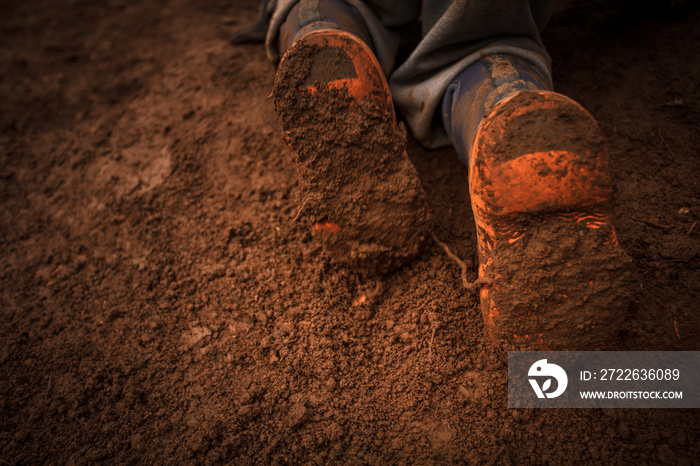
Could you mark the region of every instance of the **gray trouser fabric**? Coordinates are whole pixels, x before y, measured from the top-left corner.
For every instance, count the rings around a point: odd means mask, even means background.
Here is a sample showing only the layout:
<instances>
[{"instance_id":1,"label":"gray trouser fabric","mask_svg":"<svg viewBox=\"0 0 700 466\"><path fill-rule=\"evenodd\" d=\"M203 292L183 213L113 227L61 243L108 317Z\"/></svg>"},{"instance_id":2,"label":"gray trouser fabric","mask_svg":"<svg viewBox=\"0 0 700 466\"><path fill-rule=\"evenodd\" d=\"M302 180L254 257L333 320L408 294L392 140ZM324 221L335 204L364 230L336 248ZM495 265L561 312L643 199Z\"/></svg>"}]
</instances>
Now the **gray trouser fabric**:
<instances>
[{"instance_id":1,"label":"gray trouser fabric","mask_svg":"<svg viewBox=\"0 0 700 466\"><path fill-rule=\"evenodd\" d=\"M535 64L550 80L551 89L550 59L540 39L540 33L549 19L553 0L377 0L343 0L357 9L363 19L372 39L372 47L387 76L395 103L404 115L415 138L426 147L435 148L450 144L438 112L446 89L460 72L483 56L498 53L516 55ZM276 63L284 51L279 50L279 30L292 7L298 3L313 3L319 0L277 0L266 39L267 55ZM422 38L407 60L395 68L396 55L401 39L396 29L420 18L422 16Z\"/></svg>"}]
</instances>

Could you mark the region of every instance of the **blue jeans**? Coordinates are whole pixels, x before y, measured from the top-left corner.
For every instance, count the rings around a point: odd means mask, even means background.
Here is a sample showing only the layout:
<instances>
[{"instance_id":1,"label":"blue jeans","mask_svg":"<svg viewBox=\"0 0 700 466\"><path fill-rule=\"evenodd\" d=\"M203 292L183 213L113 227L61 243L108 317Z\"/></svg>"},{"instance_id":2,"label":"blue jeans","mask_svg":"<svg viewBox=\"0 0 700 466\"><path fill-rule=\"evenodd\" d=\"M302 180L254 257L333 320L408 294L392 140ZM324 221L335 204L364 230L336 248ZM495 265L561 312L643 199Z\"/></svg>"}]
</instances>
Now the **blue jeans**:
<instances>
[{"instance_id":1,"label":"blue jeans","mask_svg":"<svg viewBox=\"0 0 700 466\"><path fill-rule=\"evenodd\" d=\"M461 71L484 56L497 53L514 55L533 63L548 78L551 89L551 61L540 39L540 33L548 21L551 14L553 0L401 0L342 0L358 11L371 38L372 47L388 79L394 102L405 117L414 137L428 149L451 145L441 121L437 116L445 90ZM298 2L302 7L317 8L319 0L277 0L266 39L267 57L276 62L280 59L279 41L280 27L290 11ZM401 41L408 39L398 31L421 18L421 35L418 44L406 60L396 66L396 55Z\"/></svg>"}]
</instances>

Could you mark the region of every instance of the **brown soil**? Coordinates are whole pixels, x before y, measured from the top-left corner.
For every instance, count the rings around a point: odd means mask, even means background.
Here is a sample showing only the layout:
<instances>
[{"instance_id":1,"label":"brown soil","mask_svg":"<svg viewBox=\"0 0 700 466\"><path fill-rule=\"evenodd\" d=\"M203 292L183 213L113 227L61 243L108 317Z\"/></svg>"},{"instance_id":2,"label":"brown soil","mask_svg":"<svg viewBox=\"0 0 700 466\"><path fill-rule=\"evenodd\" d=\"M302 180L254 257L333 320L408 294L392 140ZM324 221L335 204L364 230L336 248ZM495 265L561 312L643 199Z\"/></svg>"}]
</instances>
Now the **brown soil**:
<instances>
[{"instance_id":1,"label":"brown soil","mask_svg":"<svg viewBox=\"0 0 700 466\"><path fill-rule=\"evenodd\" d=\"M504 355L488 346L476 297L462 290L458 267L431 241L414 261L386 277L367 279L327 261L303 222L295 222L299 186L269 96L276 70L265 61L262 45L228 46L231 28L222 18L244 25L255 21L258 2L163 0L152 2L33 1L3 3L0 50L1 67L0 242L0 463L134 463L287 462L550 463L587 462L692 464L700 457L700 415L697 410L508 410ZM636 299L618 343L621 349L700 350L698 292L700 287L698 170L700 70L700 11L680 17L635 14L618 2L586 0L559 10L544 37L554 58L557 88L581 103L598 119L609 141L616 192L614 214L620 241L630 254L639 279ZM436 234L476 273L476 244L463 167L452 150L428 152L409 142L408 152L423 181Z\"/></svg>"}]
</instances>

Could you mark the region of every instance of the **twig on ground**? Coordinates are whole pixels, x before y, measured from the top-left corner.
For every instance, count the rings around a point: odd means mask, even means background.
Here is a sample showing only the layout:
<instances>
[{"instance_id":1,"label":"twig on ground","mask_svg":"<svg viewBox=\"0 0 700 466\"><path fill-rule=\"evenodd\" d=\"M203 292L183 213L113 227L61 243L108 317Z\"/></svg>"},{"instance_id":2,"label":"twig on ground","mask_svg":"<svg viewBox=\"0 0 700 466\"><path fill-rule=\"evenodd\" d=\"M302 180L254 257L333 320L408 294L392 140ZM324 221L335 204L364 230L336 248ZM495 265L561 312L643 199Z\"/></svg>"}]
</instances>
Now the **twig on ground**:
<instances>
[{"instance_id":1,"label":"twig on ground","mask_svg":"<svg viewBox=\"0 0 700 466\"><path fill-rule=\"evenodd\" d=\"M46 401L48 397L51 388L52 376L50 373L48 383L44 398L44 401Z\"/></svg>"},{"instance_id":2,"label":"twig on ground","mask_svg":"<svg viewBox=\"0 0 700 466\"><path fill-rule=\"evenodd\" d=\"M458 264L461 269L461 279L463 287L468 290L472 290L482 285L487 285L492 283L492 280L488 278L479 278L471 283L467 278L467 274L468 268L466 264L454 254L452 253L450 249L446 244L439 240L433 231L431 231L431 235L435 242L442 248L449 258Z\"/></svg>"},{"instance_id":3,"label":"twig on ground","mask_svg":"<svg viewBox=\"0 0 700 466\"><path fill-rule=\"evenodd\" d=\"M299 208L296 215L295 216L292 220L292 222L296 222L300 216L302 212L310 198L306 198L302 203Z\"/></svg>"},{"instance_id":4,"label":"twig on ground","mask_svg":"<svg viewBox=\"0 0 700 466\"><path fill-rule=\"evenodd\" d=\"M695 221L687 232L686 235L689 236L697 224L697 221Z\"/></svg>"},{"instance_id":5,"label":"twig on ground","mask_svg":"<svg viewBox=\"0 0 700 466\"><path fill-rule=\"evenodd\" d=\"M429 352L428 354L429 360L432 360L433 354L433 345L437 327L433 327L432 332L431 339L429 345Z\"/></svg>"},{"instance_id":6,"label":"twig on ground","mask_svg":"<svg viewBox=\"0 0 700 466\"><path fill-rule=\"evenodd\" d=\"M308 197L304 198L300 205L298 210L297 213L292 220L292 222L296 222L306 207L308 202L314 200L322 200L322 196L315 195L309 195Z\"/></svg>"}]
</instances>

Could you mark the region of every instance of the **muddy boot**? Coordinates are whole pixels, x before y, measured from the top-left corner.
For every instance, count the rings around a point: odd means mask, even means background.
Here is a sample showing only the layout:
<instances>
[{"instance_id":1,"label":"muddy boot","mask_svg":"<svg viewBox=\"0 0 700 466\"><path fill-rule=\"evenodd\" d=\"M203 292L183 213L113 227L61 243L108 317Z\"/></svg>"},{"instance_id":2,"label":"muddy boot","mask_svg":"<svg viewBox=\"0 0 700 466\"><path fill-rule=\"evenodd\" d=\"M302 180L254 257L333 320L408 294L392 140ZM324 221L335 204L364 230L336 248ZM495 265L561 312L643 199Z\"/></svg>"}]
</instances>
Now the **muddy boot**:
<instances>
[{"instance_id":1,"label":"muddy boot","mask_svg":"<svg viewBox=\"0 0 700 466\"><path fill-rule=\"evenodd\" d=\"M611 185L606 147L602 133L593 117L581 106L567 97L548 90L547 79L537 68L526 61L509 55L494 55L483 59L463 71L447 90L443 104L443 120L457 150L468 166L471 200L477 228L480 279L487 284L480 291L482 311L488 335L495 341L505 341L509 348L575 350L601 348L615 339L628 306L631 287L630 259L619 246L611 220Z\"/></svg>"},{"instance_id":2,"label":"muddy boot","mask_svg":"<svg viewBox=\"0 0 700 466\"><path fill-rule=\"evenodd\" d=\"M397 124L388 85L377 60L368 45L369 38L358 12L341 1L316 2L302 2L292 10L280 34L282 47L290 46L281 61L276 75L273 93L275 107L300 178L300 216L309 219L315 234L335 261L365 271L386 272L414 258L427 237L429 225L426 200L415 169L406 156L404 127Z\"/></svg>"}]
</instances>

